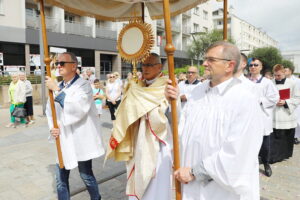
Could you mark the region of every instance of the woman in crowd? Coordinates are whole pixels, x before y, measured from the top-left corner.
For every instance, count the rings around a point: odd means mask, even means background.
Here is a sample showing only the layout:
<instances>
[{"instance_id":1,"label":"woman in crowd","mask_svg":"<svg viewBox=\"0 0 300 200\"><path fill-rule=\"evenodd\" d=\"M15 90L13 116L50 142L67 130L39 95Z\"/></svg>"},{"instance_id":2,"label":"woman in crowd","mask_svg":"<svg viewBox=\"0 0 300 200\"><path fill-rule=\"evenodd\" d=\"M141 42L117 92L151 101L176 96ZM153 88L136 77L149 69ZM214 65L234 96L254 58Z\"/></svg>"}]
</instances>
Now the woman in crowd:
<instances>
[{"instance_id":1,"label":"woman in crowd","mask_svg":"<svg viewBox=\"0 0 300 200\"><path fill-rule=\"evenodd\" d=\"M121 90L122 90L120 85L116 80L116 76L113 74L111 74L107 83L105 92L106 96L106 103L109 108L111 116L111 120L115 120L115 114L114 116L115 111L120 103L121 101Z\"/></svg>"},{"instance_id":2,"label":"woman in crowd","mask_svg":"<svg viewBox=\"0 0 300 200\"><path fill-rule=\"evenodd\" d=\"M24 82L20 80L19 79L19 75L16 73L11 76L12 80L9 87L8 92L9 102L11 103L10 107L11 119L10 123L5 127L16 127L16 120L14 116L12 116L12 112L14 111L15 107L23 108L26 101L26 87ZM27 127L25 118L20 118L20 123L24 125L24 127Z\"/></svg>"},{"instance_id":3,"label":"woman in crowd","mask_svg":"<svg viewBox=\"0 0 300 200\"><path fill-rule=\"evenodd\" d=\"M24 105L24 107L26 110L27 118L26 116L27 122L28 124L32 124L34 123L33 110L33 103L32 92L33 90L31 82L26 78L26 74L22 72L19 76L20 80L24 82L25 83L26 91L26 101Z\"/></svg>"}]
</instances>

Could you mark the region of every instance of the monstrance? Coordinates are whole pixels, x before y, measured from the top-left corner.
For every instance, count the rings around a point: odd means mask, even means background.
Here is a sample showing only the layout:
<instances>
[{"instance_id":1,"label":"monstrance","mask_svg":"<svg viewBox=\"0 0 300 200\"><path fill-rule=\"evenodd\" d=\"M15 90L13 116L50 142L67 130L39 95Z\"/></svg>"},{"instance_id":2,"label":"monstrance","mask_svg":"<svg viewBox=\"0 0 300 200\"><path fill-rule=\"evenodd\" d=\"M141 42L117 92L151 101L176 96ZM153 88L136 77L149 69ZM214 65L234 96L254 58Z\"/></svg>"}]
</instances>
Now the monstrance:
<instances>
[{"instance_id":1,"label":"monstrance","mask_svg":"<svg viewBox=\"0 0 300 200\"><path fill-rule=\"evenodd\" d=\"M117 43L117 48L121 56L124 61L133 64L133 78L136 82L138 80L136 75L137 71L136 67L137 63L143 62L149 55L152 48L154 44L154 38L152 29L150 24L144 22L140 19L136 18L128 22L130 23L123 27L119 35Z\"/></svg>"}]
</instances>

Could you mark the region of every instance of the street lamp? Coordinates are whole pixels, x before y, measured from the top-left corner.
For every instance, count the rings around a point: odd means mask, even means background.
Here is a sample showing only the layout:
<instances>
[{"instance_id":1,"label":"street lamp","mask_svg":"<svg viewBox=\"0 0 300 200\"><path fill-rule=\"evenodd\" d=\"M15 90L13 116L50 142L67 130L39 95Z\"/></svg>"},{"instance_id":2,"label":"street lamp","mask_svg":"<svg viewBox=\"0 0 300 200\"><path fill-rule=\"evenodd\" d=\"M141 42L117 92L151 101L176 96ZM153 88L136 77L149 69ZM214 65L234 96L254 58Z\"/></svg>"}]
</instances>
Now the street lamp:
<instances>
[{"instance_id":1,"label":"street lamp","mask_svg":"<svg viewBox=\"0 0 300 200\"><path fill-rule=\"evenodd\" d=\"M216 0L217 2L221 2L223 1L223 40L226 41L227 41L227 13L228 7L227 9L228 1L229 0Z\"/></svg>"}]
</instances>

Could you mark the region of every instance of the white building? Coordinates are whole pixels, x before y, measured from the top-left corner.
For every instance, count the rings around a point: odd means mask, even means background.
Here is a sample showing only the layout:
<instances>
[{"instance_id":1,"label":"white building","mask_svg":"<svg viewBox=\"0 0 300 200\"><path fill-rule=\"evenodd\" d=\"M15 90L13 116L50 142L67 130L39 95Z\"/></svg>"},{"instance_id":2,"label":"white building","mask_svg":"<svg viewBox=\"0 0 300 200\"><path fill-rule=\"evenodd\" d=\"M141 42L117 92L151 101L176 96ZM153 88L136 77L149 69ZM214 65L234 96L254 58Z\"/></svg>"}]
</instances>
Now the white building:
<instances>
[{"instance_id":1,"label":"white building","mask_svg":"<svg viewBox=\"0 0 300 200\"><path fill-rule=\"evenodd\" d=\"M247 53L251 52L253 49L263 47L267 47L271 46L277 48L278 44L278 42L272 38L265 32L260 28L258 28L239 18L235 15L234 14L234 10L231 6L228 12L228 37L231 37L235 42L239 49ZM213 20L214 28L219 30L223 30L223 9L219 9L214 11L212 15L213 15Z\"/></svg>"},{"instance_id":2,"label":"white building","mask_svg":"<svg viewBox=\"0 0 300 200\"><path fill-rule=\"evenodd\" d=\"M82 67L95 67L96 76L104 78L106 74L112 71L117 71L122 73L123 77L131 70L131 65L121 61L121 58L117 51L116 46L117 37L118 33L126 22L120 22L116 23L97 20L93 18L72 14L67 12L60 8L45 4L45 9L46 21L48 33L48 39L49 47L55 47L62 48L66 51L70 51L81 57ZM0 57L4 59L0 64L1 70L19 67L25 68L27 73L32 72L35 68L32 59L34 57L36 61L40 53L39 46L39 15L38 7L34 0L0 0ZM175 56L175 67L180 67L186 64L190 64L190 60L186 54L187 46L192 41L191 33L207 31L213 29L212 16L212 7L209 2L200 5L193 9L172 18L172 24L173 43L176 47ZM153 48L165 59L166 55L164 51L165 40L164 25L164 20L154 21L150 20L148 22L153 24L156 39L156 46Z\"/></svg>"},{"instance_id":3,"label":"white building","mask_svg":"<svg viewBox=\"0 0 300 200\"><path fill-rule=\"evenodd\" d=\"M293 51L283 51L282 54L283 58L290 61L294 64L295 70L294 72L296 73L300 73L300 50L295 50Z\"/></svg>"}]
</instances>

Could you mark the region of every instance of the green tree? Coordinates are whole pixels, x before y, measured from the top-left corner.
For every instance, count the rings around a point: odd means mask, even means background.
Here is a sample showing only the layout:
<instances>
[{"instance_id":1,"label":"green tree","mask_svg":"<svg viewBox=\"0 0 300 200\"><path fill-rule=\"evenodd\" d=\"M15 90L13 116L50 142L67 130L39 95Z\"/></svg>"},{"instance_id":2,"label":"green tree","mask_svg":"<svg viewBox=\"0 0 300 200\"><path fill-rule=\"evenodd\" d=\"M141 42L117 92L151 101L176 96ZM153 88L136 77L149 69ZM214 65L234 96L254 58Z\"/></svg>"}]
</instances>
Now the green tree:
<instances>
[{"instance_id":1,"label":"green tree","mask_svg":"<svg viewBox=\"0 0 300 200\"><path fill-rule=\"evenodd\" d=\"M201 58L203 58L205 52L208 47L215 42L223 40L223 32L215 29L207 33L202 32L195 34L192 35L193 39L192 43L191 44L188 48L188 51L187 51L189 58L194 59L196 58L197 62L198 61L197 65L199 66L200 65L199 61L200 61ZM228 42L234 43L234 41L230 38L229 38Z\"/></svg>"},{"instance_id":2,"label":"green tree","mask_svg":"<svg viewBox=\"0 0 300 200\"><path fill-rule=\"evenodd\" d=\"M256 58L260 60L262 62L263 66L262 72L264 73L267 71L272 71L272 69L274 65L282 63L282 57L280 52L277 48L273 47L262 47L264 48L259 48L255 49L250 53L248 57Z\"/></svg>"},{"instance_id":3,"label":"green tree","mask_svg":"<svg viewBox=\"0 0 300 200\"><path fill-rule=\"evenodd\" d=\"M281 63L284 67L287 67L291 69L295 67L294 66L293 62L292 62L289 60L283 59Z\"/></svg>"}]
</instances>

